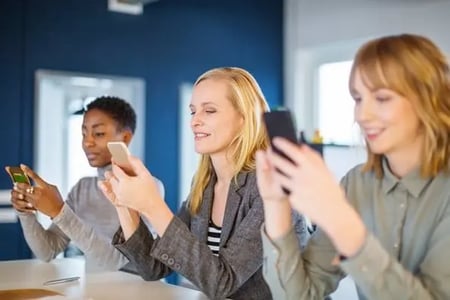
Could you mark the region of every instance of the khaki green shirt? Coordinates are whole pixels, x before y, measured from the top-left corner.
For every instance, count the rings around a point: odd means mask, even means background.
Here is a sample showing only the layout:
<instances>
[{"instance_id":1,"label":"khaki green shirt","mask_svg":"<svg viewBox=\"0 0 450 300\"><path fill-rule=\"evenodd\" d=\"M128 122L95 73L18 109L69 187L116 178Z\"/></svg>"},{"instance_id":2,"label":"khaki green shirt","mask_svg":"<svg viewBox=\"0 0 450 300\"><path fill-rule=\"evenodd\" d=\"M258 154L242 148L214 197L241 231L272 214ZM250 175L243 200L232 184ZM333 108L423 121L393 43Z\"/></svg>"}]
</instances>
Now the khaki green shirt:
<instances>
[{"instance_id":1,"label":"khaki green shirt","mask_svg":"<svg viewBox=\"0 0 450 300\"><path fill-rule=\"evenodd\" d=\"M378 180L372 172L361 172L361 166L354 167L343 179L342 183L348 199L363 219L368 231L364 244L356 255L343 261L335 267L330 263L337 253L327 236L319 229L310 240L304 252L299 249L297 238L292 230L284 237L271 241L262 229L264 253L264 275L271 289L274 299L322 299L336 289L340 279L349 274L355 281L360 299L450 299L450 178L448 174L442 173L431 179L422 179L418 169L399 180L390 171L385 162L383 167L385 176Z\"/></svg>"}]
</instances>

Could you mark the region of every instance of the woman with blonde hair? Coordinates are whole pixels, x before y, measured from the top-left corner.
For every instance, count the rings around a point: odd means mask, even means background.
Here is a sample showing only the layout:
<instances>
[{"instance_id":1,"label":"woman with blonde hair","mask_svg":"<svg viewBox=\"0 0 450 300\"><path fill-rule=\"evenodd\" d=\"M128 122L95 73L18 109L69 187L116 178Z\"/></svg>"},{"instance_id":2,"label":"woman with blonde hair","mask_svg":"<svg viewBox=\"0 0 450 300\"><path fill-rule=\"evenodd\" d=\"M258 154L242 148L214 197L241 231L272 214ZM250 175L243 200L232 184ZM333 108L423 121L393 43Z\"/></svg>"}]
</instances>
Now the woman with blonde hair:
<instances>
[{"instance_id":1,"label":"woman with blonde hair","mask_svg":"<svg viewBox=\"0 0 450 300\"><path fill-rule=\"evenodd\" d=\"M362 46L356 54L349 82L350 92L355 102L354 116L366 140L368 155L367 162L350 170L339 185L318 155L306 146L296 146L283 139L274 139L274 145L290 158L293 163L272 152L262 151L257 154L258 185L265 208L265 223L263 234L266 279L275 299L322 299L336 289L338 282L347 274L354 278L360 299L450 299L450 261L447 257L450 246L450 181L449 173L450 139L450 72L445 56L429 39L416 35L404 34L375 39ZM319 230L310 240L305 250L300 250L290 224L290 207L308 217L318 225ZM285 197L281 191L281 185L291 191L290 197Z\"/></svg>"},{"instance_id":2,"label":"woman with blonde hair","mask_svg":"<svg viewBox=\"0 0 450 300\"><path fill-rule=\"evenodd\" d=\"M262 112L269 110L266 101L257 83L250 73L240 68L218 68L208 71L200 76L194 85L190 108L192 116L191 127L194 134L196 152L201 154L199 166L195 175L189 197L175 217L159 194L148 170L135 158L130 159L136 176L127 176L117 165L113 166L113 174L103 186L105 193L118 207L122 227L113 242L116 246L134 265L145 280L157 280L174 271L184 276L212 299L273 299L262 274L262 245L259 231L263 221L263 205L256 185L255 166L255 151L267 148L268 140L261 118ZM151 223L158 236L155 240L143 223L135 220L137 211ZM128 208L125 212L120 206Z\"/></svg>"}]
</instances>

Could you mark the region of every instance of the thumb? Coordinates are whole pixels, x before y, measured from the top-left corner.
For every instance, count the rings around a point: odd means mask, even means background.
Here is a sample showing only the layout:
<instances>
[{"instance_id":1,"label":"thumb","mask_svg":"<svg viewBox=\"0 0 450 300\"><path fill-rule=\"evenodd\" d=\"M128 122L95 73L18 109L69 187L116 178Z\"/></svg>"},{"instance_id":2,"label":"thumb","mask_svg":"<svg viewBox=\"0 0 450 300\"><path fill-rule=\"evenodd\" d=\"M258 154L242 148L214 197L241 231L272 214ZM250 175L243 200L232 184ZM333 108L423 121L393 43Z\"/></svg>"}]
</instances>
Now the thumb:
<instances>
[{"instance_id":1,"label":"thumb","mask_svg":"<svg viewBox=\"0 0 450 300\"><path fill-rule=\"evenodd\" d=\"M33 180L36 185L40 186L44 186L48 184L46 181L45 181L39 176L30 168L27 166L23 164L19 165L24 172L24 173Z\"/></svg>"}]
</instances>

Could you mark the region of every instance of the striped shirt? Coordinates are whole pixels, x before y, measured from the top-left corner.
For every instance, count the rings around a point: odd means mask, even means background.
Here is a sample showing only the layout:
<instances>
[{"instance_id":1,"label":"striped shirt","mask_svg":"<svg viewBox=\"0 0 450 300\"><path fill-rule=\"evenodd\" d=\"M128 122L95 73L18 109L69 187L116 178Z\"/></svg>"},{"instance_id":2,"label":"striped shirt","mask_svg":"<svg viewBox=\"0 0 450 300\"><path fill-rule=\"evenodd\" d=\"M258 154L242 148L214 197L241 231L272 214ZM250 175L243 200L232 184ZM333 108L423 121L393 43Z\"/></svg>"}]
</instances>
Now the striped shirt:
<instances>
[{"instance_id":1,"label":"striped shirt","mask_svg":"<svg viewBox=\"0 0 450 300\"><path fill-rule=\"evenodd\" d=\"M210 220L208 228L207 244L213 253L214 255L218 256L219 251L220 237L222 229L222 228L217 226Z\"/></svg>"}]
</instances>

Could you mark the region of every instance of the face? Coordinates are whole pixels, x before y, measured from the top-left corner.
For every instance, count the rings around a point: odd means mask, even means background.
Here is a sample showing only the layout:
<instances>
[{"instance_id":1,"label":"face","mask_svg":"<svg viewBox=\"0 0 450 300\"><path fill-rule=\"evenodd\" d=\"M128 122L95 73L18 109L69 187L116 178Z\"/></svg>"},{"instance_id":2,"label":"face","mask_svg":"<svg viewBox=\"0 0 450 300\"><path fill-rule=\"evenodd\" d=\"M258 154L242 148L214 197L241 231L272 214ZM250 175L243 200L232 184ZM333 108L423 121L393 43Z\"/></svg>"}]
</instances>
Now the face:
<instances>
[{"instance_id":1,"label":"face","mask_svg":"<svg viewBox=\"0 0 450 300\"><path fill-rule=\"evenodd\" d=\"M89 163L93 167L103 167L111 163L111 155L107 147L107 143L110 141L122 141L126 142L126 130L118 131L116 121L112 119L109 115L98 109L92 109L85 113L82 126L82 146Z\"/></svg>"},{"instance_id":2,"label":"face","mask_svg":"<svg viewBox=\"0 0 450 300\"><path fill-rule=\"evenodd\" d=\"M370 90L364 83L359 72L355 72L352 95L354 99L355 103L354 111L355 119L359 125L364 136L371 151L376 154L383 154L387 156L394 154L405 154L420 151L422 142L422 136L420 133L420 124L419 119L411 103L408 99L389 89Z\"/></svg>"},{"instance_id":3,"label":"face","mask_svg":"<svg viewBox=\"0 0 450 300\"><path fill-rule=\"evenodd\" d=\"M191 127L194 134L195 144L195 150L197 153L210 155L225 154L228 149L231 142L236 137L243 125L243 118L233 106L231 102L227 97L228 93L228 87L226 81L222 80L208 79L202 81L194 87L190 107L192 117L191 122Z\"/></svg>"}]
</instances>

